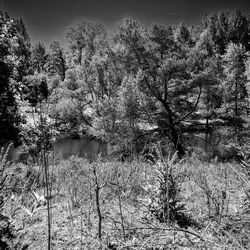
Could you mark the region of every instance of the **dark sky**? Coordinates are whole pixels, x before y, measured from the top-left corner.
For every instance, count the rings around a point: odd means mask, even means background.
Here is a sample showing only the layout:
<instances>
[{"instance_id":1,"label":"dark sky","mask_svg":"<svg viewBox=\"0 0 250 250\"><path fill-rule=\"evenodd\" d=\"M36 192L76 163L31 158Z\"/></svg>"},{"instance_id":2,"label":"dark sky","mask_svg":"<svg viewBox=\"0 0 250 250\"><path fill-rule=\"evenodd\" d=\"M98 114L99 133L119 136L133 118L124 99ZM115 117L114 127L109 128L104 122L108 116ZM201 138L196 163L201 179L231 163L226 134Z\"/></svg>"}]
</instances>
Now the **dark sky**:
<instances>
[{"instance_id":1,"label":"dark sky","mask_svg":"<svg viewBox=\"0 0 250 250\"><path fill-rule=\"evenodd\" d=\"M204 14L222 10L229 10L240 9L246 14L250 14L250 0L0 0L3 4L4 9L8 12L11 17L22 17L33 42L42 41L47 45L54 40L58 40L63 43L65 42L65 34L69 26L77 20L81 20L98 21L104 24L109 28L115 27L120 20L125 16L129 16L138 20L147 25L152 23L173 24L177 24L181 22L196 23Z\"/></svg>"}]
</instances>

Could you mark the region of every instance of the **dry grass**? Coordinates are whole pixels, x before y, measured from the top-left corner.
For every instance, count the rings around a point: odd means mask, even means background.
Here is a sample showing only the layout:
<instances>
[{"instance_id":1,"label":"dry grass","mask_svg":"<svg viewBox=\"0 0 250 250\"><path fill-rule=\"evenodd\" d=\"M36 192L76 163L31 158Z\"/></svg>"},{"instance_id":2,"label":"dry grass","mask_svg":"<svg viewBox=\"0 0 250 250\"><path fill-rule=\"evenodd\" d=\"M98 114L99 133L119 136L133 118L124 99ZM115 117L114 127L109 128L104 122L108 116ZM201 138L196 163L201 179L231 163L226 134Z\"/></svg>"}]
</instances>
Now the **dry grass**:
<instances>
[{"instance_id":1,"label":"dry grass","mask_svg":"<svg viewBox=\"0 0 250 250\"><path fill-rule=\"evenodd\" d=\"M167 223L159 222L151 211L153 198L162 199L160 185L162 181L159 177L159 170L167 162L160 162L154 165L141 162L124 163L116 162L100 162L90 163L83 159L77 158L72 158L50 167L53 181L51 202L52 216L52 249L178 249L191 249L195 248L216 249L249 249L250 221L247 199L249 180L242 170L240 165L235 164L230 167L226 164L214 163L206 163L193 159L187 159L172 165L172 173L179 188L178 204L183 204L185 208L182 212L192 219L193 225L185 228L178 226L174 220ZM21 193L12 192L14 196L7 197L3 212L11 218L11 223L15 227L18 237L16 241L29 244L29 249L47 249L47 229L46 208L45 204L37 205L37 201L32 194L32 190L41 196L45 193L37 174L37 183L30 185L30 189L26 189ZM102 236L98 237L98 229L99 220L97 212L95 191L96 185L96 180L101 188L99 195L102 220L101 230ZM96 169L96 179L93 174L93 165Z\"/></svg>"}]
</instances>

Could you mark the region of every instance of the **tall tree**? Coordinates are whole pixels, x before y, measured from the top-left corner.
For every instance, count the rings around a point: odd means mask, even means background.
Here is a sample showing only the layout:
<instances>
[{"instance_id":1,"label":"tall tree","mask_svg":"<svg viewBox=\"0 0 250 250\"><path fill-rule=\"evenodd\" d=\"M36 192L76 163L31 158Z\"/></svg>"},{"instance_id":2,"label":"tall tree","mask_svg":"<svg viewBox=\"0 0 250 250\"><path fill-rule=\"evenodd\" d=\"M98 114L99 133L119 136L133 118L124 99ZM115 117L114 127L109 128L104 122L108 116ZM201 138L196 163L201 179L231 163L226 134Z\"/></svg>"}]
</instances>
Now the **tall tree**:
<instances>
[{"instance_id":1,"label":"tall tree","mask_svg":"<svg viewBox=\"0 0 250 250\"><path fill-rule=\"evenodd\" d=\"M19 127L20 121L21 123L21 118L18 112L18 109L16 101L14 97L14 92L12 88L11 87L10 82L11 70L8 65L0 60L0 121L1 119L0 128L0 145L1 145L6 142L10 141L14 141L16 145L17 142L18 144L18 133L20 132Z\"/></svg>"},{"instance_id":2,"label":"tall tree","mask_svg":"<svg viewBox=\"0 0 250 250\"><path fill-rule=\"evenodd\" d=\"M215 53L224 54L226 50L227 45L231 42L237 44L241 44L245 46L248 51L250 47L248 42L250 34L249 31L249 27L248 22L246 16L243 15L241 11L237 10L234 12L225 12L215 13L209 16L206 16L203 21L204 27L204 31L208 31L210 37L213 44L213 48Z\"/></svg>"},{"instance_id":3,"label":"tall tree","mask_svg":"<svg viewBox=\"0 0 250 250\"><path fill-rule=\"evenodd\" d=\"M225 102L227 113L233 116L238 116L246 114L247 106L247 101L246 103L247 95L247 87L246 64L246 60L247 60L245 47L243 45L239 44L230 43L227 47L225 55L223 57L224 63L225 83L224 81L225 93Z\"/></svg>"},{"instance_id":4,"label":"tall tree","mask_svg":"<svg viewBox=\"0 0 250 250\"><path fill-rule=\"evenodd\" d=\"M102 25L97 23L83 22L79 22L75 25L70 27L70 28L66 35L68 42L70 50L71 50L74 57L75 64L81 65L83 61L82 62L83 53L85 54L85 58L91 57L95 51L95 44L96 39L98 47L102 42L102 40L105 44L106 38L106 33Z\"/></svg>"},{"instance_id":5,"label":"tall tree","mask_svg":"<svg viewBox=\"0 0 250 250\"><path fill-rule=\"evenodd\" d=\"M32 61L32 70L35 72L40 73L45 71L45 65L47 60L47 56L46 49L44 44L40 42L39 42L33 46L32 51L31 59Z\"/></svg>"},{"instance_id":6,"label":"tall tree","mask_svg":"<svg viewBox=\"0 0 250 250\"><path fill-rule=\"evenodd\" d=\"M229 142L234 137L234 145L236 142L241 145L247 137L245 136L246 132L247 113L249 112L249 108L247 88L246 61L245 47L243 45L239 44L230 43L227 47L226 53L223 57L224 65L224 73L225 75L223 84L224 90L224 101L222 109L223 111L222 118L225 122L227 127L228 132Z\"/></svg>"},{"instance_id":7,"label":"tall tree","mask_svg":"<svg viewBox=\"0 0 250 250\"><path fill-rule=\"evenodd\" d=\"M190 71L189 62L186 55L183 56L182 50L174 40L169 44L163 52L156 36L155 28L153 34L149 36L146 30L136 21L129 19L125 19L120 27L118 37L119 41L125 50L124 62L128 73L132 73L141 70L143 77L139 84L140 90L154 99L156 112L152 112L151 116L154 117L159 131L163 136L167 136L174 146L180 156L185 152L181 138L181 135L186 122L190 119L193 113L195 112L200 99L202 82L199 76L196 79ZM169 33L160 31L160 35ZM184 34L183 39L188 37Z\"/></svg>"},{"instance_id":8,"label":"tall tree","mask_svg":"<svg viewBox=\"0 0 250 250\"><path fill-rule=\"evenodd\" d=\"M15 73L19 63L18 57L15 54L18 44L16 34L16 30L13 24L13 20L8 17L0 12L0 121L0 145L11 140L18 144L19 126L21 122L21 117L20 117L16 100L16 94L17 92L14 84L13 84L15 76L14 71Z\"/></svg>"},{"instance_id":9,"label":"tall tree","mask_svg":"<svg viewBox=\"0 0 250 250\"><path fill-rule=\"evenodd\" d=\"M43 100L47 100L49 92L48 94L47 78L46 75L42 73L38 74L39 73L34 73L33 75L29 75L25 77L24 77L23 81L26 87L26 91L24 91L25 97L25 99L29 101L30 104L34 107L36 107L39 102L40 104Z\"/></svg>"},{"instance_id":10,"label":"tall tree","mask_svg":"<svg viewBox=\"0 0 250 250\"><path fill-rule=\"evenodd\" d=\"M50 76L54 76L58 75L61 78L62 82L65 78L66 66L65 57L63 51L63 50L60 45L59 42L55 41L50 46L50 50L48 56L46 65L46 69L48 73Z\"/></svg>"},{"instance_id":11,"label":"tall tree","mask_svg":"<svg viewBox=\"0 0 250 250\"><path fill-rule=\"evenodd\" d=\"M221 82L223 75L223 70L221 57L217 54L215 54L212 45L211 37L206 30L200 33L200 36L197 40L195 46L191 50L189 54L193 61L193 67L192 71L201 76L202 76L203 86L200 101L196 115L196 124L194 128L196 131L205 132L207 137L216 130L214 125L217 118L218 120L219 112L223 98Z\"/></svg>"},{"instance_id":12,"label":"tall tree","mask_svg":"<svg viewBox=\"0 0 250 250\"><path fill-rule=\"evenodd\" d=\"M216 13L209 16L206 16L204 22L203 20L205 31L207 31L210 37L210 44L213 48L213 52L216 53L220 54L224 54L228 40L228 21L229 13L225 13L221 12L223 13Z\"/></svg>"},{"instance_id":13,"label":"tall tree","mask_svg":"<svg viewBox=\"0 0 250 250\"><path fill-rule=\"evenodd\" d=\"M241 44L245 47L248 52L250 48L249 40L250 36L250 28L249 23L247 20L246 16L244 16L240 10L236 10L234 13L230 13L228 23L228 38L229 42L237 44Z\"/></svg>"},{"instance_id":14,"label":"tall tree","mask_svg":"<svg viewBox=\"0 0 250 250\"><path fill-rule=\"evenodd\" d=\"M16 56L19 58L19 64L17 68L18 72L17 79L18 82L21 82L24 76L25 76L29 73L31 54L31 47L30 38L28 34L24 23L22 19L14 19L14 26L16 30L17 41L18 45L15 51Z\"/></svg>"}]
</instances>

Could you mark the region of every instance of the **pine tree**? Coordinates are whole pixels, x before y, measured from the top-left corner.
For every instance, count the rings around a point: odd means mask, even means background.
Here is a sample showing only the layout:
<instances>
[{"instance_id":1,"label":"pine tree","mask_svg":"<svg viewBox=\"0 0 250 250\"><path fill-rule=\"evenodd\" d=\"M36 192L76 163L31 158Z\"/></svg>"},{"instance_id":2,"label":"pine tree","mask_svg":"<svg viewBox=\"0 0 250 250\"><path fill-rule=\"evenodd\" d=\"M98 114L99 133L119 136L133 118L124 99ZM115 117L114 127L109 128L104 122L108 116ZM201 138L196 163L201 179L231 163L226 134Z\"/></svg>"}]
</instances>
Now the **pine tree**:
<instances>
[{"instance_id":1,"label":"pine tree","mask_svg":"<svg viewBox=\"0 0 250 250\"><path fill-rule=\"evenodd\" d=\"M44 44L40 42L39 42L33 46L32 51L31 59L32 63L32 71L35 72L40 73L45 71L45 65L47 60L47 56L46 49Z\"/></svg>"},{"instance_id":2,"label":"pine tree","mask_svg":"<svg viewBox=\"0 0 250 250\"><path fill-rule=\"evenodd\" d=\"M233 116L240 116L246 114L247 106L246 100L247 96L247 90L246 86L247 82L246 69L246 51L244 46L240 44L238 45L231 42L227 47L225 55L223 56L224 64L224 69L225 79L224 83L225 91L225 107L228 115Z\"/></svg>"},{"instance_id":3,"label":"pine tree","mask_svg":"<svg viewBox=\"0 0 250 250\"><path fill-rule=\"evenodd\" d=\"M50 51L47 60L46 66L46 70L50 76L54 76L58 75L61 78L62 82L65 78L66 66L65 58L63 52L63 50L58 42L54 41L50 46Z\"/></svg>"},{"instance_id":4,"label":"pine tree","mask_svg":"<svg viewBox=\"0 0 250 250\"><path fill-rule=\"evenodd\" d=\"M18 111L18 108L15 96L16 91L15 86L12 82L14 81L14 76L13 71L17 68L18 64L18 58L13 51L16 51L17 43L15 32L15 28L12 20L7 17L0 12L0 122L0 145L9 141L13 141L17 144L18 142L19 126L21 122L21 118Z\"/></svg>"},{"instance_id":5,"label":"pine tree","mask_svg":"<svg viewBox=\"0 0 250 250\"><path fill-rule=\"evenodd\" d=\"M140 69L143 76L141 81L139 81L139 88L145 95L149 96L154 100L156 112L152 112L150 120L155 120L155 124L158 128L158 132L164 137L168 137L173 144L175 149L181 157L185 152L181 138L185 125L195 112L200 99L202 82L200 78L196 78L194 73L191 74L191 67L192 62L188 59L186 48L182 46L174 36L168 46L163 50L162 44L157 42L162 39L163 34L167 36L169 32L158 32L154 27L153 33L149 34L138 22L130 19L125 19L120 27L119 34L119 41L125 48L125 55L122 56L127 74L136 72ZM189 33L184 27L180 29L179 38L188 42ZM161 36L161 39L157 37L158 33ZM167 39L172 38L168 36Z\"/></svg>"}]
</instances>

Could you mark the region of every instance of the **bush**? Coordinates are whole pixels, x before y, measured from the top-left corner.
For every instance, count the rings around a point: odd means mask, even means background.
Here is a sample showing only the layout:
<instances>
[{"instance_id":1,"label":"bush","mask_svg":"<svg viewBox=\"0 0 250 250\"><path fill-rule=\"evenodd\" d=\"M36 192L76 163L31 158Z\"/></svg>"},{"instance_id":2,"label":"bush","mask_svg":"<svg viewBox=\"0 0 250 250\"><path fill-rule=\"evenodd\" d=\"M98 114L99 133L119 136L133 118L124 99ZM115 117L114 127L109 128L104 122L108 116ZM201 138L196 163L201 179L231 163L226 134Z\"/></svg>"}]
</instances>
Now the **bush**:
<instances>
[{"instance_id":1,"label":"bush","mask_svg":"<svg viewBox=\"0 0 250 250\"><path fill-rule=\"evenodd\" d=\"M185 214L185 204L184 204L180 194L181 191L180 186L183 181L183 176L178 170L178 165L180 165L176 163L176 155L172 156L174 157L163 160L163 159L158 163L156 171L156 185L152 191L151 197L150 210L159 221L169 224L172 223L177 223L180 227L184 227L186 228L190 226L194 223L190 217Z\"/></svg>"},{"instance_id":2,"label":"bush","mask_svg":"<svg viewBox=\"0 0 250 250\"><path fill-rule=\"evenodd\" d=\"M12 187L9 185L8 178L8 174L6 173L9 167L10 167L8 162L7 159L8 152L11 146L11 143L4 154L2 149L0 156L0 249L11 249L12 241L15 237L15 231L13 227L12 227L10 223L10 219L2 213L2 209L4 205L7 196L8 196L9 192Z\"/></svg>"}]
</instances>

